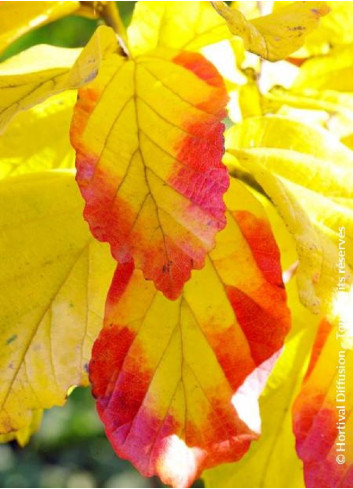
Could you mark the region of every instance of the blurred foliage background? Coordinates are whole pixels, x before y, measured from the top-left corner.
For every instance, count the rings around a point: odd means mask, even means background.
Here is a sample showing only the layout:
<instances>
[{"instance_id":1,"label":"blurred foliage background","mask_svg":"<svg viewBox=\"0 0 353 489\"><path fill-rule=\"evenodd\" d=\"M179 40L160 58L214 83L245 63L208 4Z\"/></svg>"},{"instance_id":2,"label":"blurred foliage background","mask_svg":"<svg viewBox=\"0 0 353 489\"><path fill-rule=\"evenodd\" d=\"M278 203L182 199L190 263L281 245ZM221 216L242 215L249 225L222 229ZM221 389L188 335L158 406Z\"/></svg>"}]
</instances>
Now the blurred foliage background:
<instances>
[{"instance_id":1,"label":"blurred foliage background","mask_svg":"<svg viewBox=\"0 0 353 489\"><path fill-rule=\"evenodd\" d=\"M14 442L0 446L0 487L46 487L93 487L164 487L157 478L145 479L126 461L120 459L116 456L104 434L103 426L99 419L95 409L95 403L88 388L76 388L64 407L53 408L45 413L41 428L32 438L28 445L23 449ZM11 45L0 57L0 62L34 45L43 43L66 47L79 47L85 45L101 21L75 16L70 16L39 28L25 35ZM135 2L116 2L125 24L129 23ZM201 481L195 486L202 487Z\"/></svg>"},{"instance_id":2,"label":"blurred foliage background","mask_svg":"<svg viewBox=\"0 0 353 489\"><path fill-rule=\"evenodd\" d=\"M116 487L162 487L157 478L145 479L127 462L118 458L115 454L105 436L102 424L99 419L95 409L95 403L88 388L77 388L69 398L65 406L50 409L46 412L40 429L32 438L28 445L23 448L19 447L16 442L5 445L0 445L0 487L46 487L84 487L88 488L101 487L111 488Z\"/></svg>"}]
</instances>

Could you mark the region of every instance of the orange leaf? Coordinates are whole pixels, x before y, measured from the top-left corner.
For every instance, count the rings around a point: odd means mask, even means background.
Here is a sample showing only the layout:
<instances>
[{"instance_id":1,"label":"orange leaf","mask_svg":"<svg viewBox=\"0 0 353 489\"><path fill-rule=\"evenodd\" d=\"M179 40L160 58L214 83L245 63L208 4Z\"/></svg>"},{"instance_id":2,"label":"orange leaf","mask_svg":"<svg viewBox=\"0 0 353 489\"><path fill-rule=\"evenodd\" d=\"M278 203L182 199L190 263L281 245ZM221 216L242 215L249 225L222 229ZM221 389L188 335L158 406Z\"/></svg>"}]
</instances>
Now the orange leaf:
<instances>
[{"instance_id":1,"label":"orange leaf","mask_svg":"<svg viewBox=\"0 0 353 489\"><path fill-rule=\"evenodd\" d=\"M352 417L353 399L353 350L344 348L341 344L342 325L336 328L324 319L321 324L313 350L311 362L302 389L293 406L293 426L297 441L297 451L304 464L304 476L307 487L353 487L353 454L352 437L353 421Z\"/></svg>"},{"instance_id":2,"label":"orange leaf","mask_svg":"<svg viewBox=\"0 0 353 489\"><path fill-rule=\"evenodd\" d=\"M286 296L282 281L278 249L261 206L241 183L234 181L226 196L228 226L217 235L217 246L207 257L204 269L193 273L192 279L185 285L183 293L176 301L170 301L154 288L153 284L145 281L141 272L130 262L118 266L107 300L104 327L94 346L90 368L90 375L99 413L105 425L107 434L118 456L129 459L144 476L159 475L164 483L182 487L190 485L203 469L225 462L238 460L248 450L251 440L258 438L260 423L257 400L269 374L289 327L289 312L286 306Z\"/></svg>"},{"instance_id":3,"label":"orange leaf","mask_svg":"<svg viewBox=\"0 0 353 489\"><path fill-rule=\"evenodd\" d=\"M223 153L223 124L219 121L225 116L226 92L222 78L211 64L199 54L160 49L134 60L127 59L115 54L102 63L97 80L80 90L71 131L72 142L77 152L77 180L86 202L85 216L96 238L110 243L113 255L121 264L134 259L136 267L142 270L146 279L152 279L158 289L171 299L177 298L192 269L202 269L206 253L214 247L215 234L225 226L223 195L228 186L228 173L221 161Z\"/></svg>"}]
</instances>

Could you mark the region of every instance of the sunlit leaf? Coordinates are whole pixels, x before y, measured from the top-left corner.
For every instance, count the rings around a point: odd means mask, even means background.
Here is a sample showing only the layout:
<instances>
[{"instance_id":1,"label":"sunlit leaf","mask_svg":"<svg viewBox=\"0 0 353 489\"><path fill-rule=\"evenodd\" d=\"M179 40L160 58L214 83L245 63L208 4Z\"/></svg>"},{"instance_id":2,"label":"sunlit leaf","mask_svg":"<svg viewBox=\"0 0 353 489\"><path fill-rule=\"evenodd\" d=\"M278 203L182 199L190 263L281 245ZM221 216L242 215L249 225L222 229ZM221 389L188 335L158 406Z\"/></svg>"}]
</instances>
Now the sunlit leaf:
<instances>
[{"instance_id":1,"label":"sunlit leaf","mask_svg":"<svg viewBox=\"0 0 353 489\"><path fill-rule=\"evenodd\" d=\"M353 44L343 46L338 46L330 51L327 55L312 58L305 62L300 68L299 74L294 84L294 88L306 88L319 89L334 90L346 92L353 92L353 63L352 54Z\"/></svg>"},{"instance_id":2,"label":"sunlit leaf","mask_svg":"<svg viewBox=\"0 0 353 489\"><path fill-rule=\"evenodd\" d=\"M308 88L285 90L279 87L275 87L270 92L265 95L266 103L266 111L270 112L279 111L280 115L284 114L291 118L296 117L300 120L305 120L308 124L308 111L313 111L311 116L316 117L317 123L327 129L340 139L345 138L353 133L353 94L330 90L317 90ZM300 110L297 112L288 110L288 106Z\"/></svg>"},{"instance_id":3,"label":"sunlit leaf","mask_svg":"<svg viewBox=\"0 0 353 489\"><path fill-rule=\"evenodd\" d=\"M353 43L353 32L350 27L353 22L353 1L326 1L327 4L330 9L330 13L321 20L320 25L307 38L305 44L305 49L309 54L314 55L322 54L327 52L334 46Z\"/></svg>"},{"instance_id":4,"label":"sunlit leaf","mask_svg":"<svg viewBox=\"0 0 353 489\"><path fill-rule=\"evenodd\" d=\"M223 195L229 185L228 171L222 163L224 126L220 121L224 116L227 96L222 79L214 67L199 54L160 49L133 61L113 54L101 65L100 74L94 82L80 90L71 130L71 139L76 151L77 180L86 202L85 216L95 237L110 243L113 255L120 263L134 259L136 267L143 270L146 279L152 279L159 290L172 299L178 297L185 281L189 279L191 270L202 268L206 253L213 248L216 233L225 226Z\"/></svg>"},{"instance_id":5,"label":"sunlit leaf","mask_svg":"<svg viewBox=\"0 0 353 489\"><path fill-rule=\"evenodd\" d=\"M76 11L79 7L80 2L74 1L32 1L28 2L8 1L2 1L0 4L0 52L2 51L14 41L27 32L39 26L70 14Z\"/></svg>"},{"instance_id":6,"label":"sunlit leaf","mask_svg":"<svg viewBox=\"0 0 353 489\"><path fill-rule=\"evenodd\" d=\"M50 98L28 110L18 113L10 123L0 138L0 178L56 168L74 168L75 155L69 139L69 131L72 114L77 95L75 91L67 91Z\"/></svg>"},{"instance_id":7,"label":"sunlit leaf","mask_svg":"<svg viewBox=\"0 0 353 489\"><path fill-rule=\"evenodd\" d=\"M203 478L207 487L253 487L304 487L302 464L298 459L295 449L295 441L292 429L292 419L290 407L299 391L315 334L318 318L301 305L298 298L294 280L288 288L288 304L290 308L292 317L292 329L286 340L283 351L270 376L265 389L259 400L262 425L262 431L260 439L252 443L249 452L239 461L233 464L224 465L208 471L204 473Z\"/></svg>"},{"instance_id":8,"label":"sunlit leaf","mask_svg":"<svg viewBox=\"0 0 353 489\"><path fill-rule=\"evenodd\" d=\"M117 50L117 42L113 30L105 26L100 26L84 49L74 49L62 48L46 45L35 46L11 58L0 64L0 132L17 112L27 109L53 95L62 91L79 87L93 79L97 74L100 63L106 54Z\"/></svg>"},{"instance_id":9,"label":"sunlit leaf","mask_svg":"<svg viewBox=\"0 0 353 489\"><path fill-rule=\"evenodd\" d=\"M43 410L32 410L28 419L28 425L27 425L16 431L14 431L4 434L0 434L0 443L7 443L10 441L16 440L19 445L23 447L28 443L31 437L39 428L42 420Z\"/></svg>"},{"instance_id":10,"label":"sunlit leaf","mask_svg":"<svg viewBox=\"0 0 353 489\"><path fill-rule=\"evenodd\" d=\"M260 3L256 1L231 1L231 7L238 10L248 19L252 19L260 16L262 12L261 13L261 9L265 6L265 8L271 7L271 4L275 2L264 1ZM265 12L268 13L270 12Z\"/></svg>"},{"instance_id":11,"label":"sunlit leaf","mask_svg":"<svg viewBox=\"0 0 353 489\"><path fill-rule=\"evenodd\" d=\"M295 449L295 441L292 429L292 419L290 407L300 388L310 354L318 323L318 317L314 315L299 302L297 288L293 277L286 286L289 307L291 312L292 328L284 344L284 348L267 382L266 387L259 400L262 424L261 435L257 441L253 442L247 454L239 462L220 466L205 472L202 477L207 487L304 487L302 464L298 459ZM263 195L261 199L264 206L276 240L281 252L282 269L287 270L297 259L295 243L282 220L271 203ZM290 470L283 469L290 466Z\"/></svg>"},{"instance_id":12,"label":"sunlit leaf","mask_svg":"<svg viewBox=\"0 0 353 489\"><path fill-rule=\"evenodd\" d=\"M340 206L335 202L335 198L352 199L352 172L353 154L329 134L293 120L277 117L262 117L249 119L231 129L227 135L227 144L230 152L236 157L238 162L252 174L276 206L296 240L300 263L297 276L300 294L303 302L314 311L328 312L332 306L336 281L336 264L337 260L336 243L331 237L337 236L339 226L347 225L347 239L353 240L352 213L348 207L342 214ZM318 211L317 200L326 203L325 212ZM327 234L326 227L331 231Z\"/></svg>"},{"instance_id":13,"label":"sunlit leaf","mask_svg":"<svg viewBox=\"0 0 353 489\"><path fill-rule=\"evenodd\" d=\"M87 383L87 366L93 341L101 327L104 301L113 270L113 262L105 246L93 240L82 218L82 202L74 180L73 171L40 173L11 178L0 182L0 247L1 253L0 280L2 292L0 298L0 342L3 346L0 361L0 433L6 434L27 427L32 419L32 411L63 404L70 386Z\"/></svg>"},{"instance_id":14,"label":"sunlit leaf","mask_svg":"<svg viewBox=\"0 0 353 489\"><path fill-rule=\"evenodd\" d=\"M135 6L131 23L128 29L129 41L129 49L134 56L144 54L158 47L168 47L174 49L184 49L190 51L196 51L206 45L230 38L230 33L225 21L214 10L209 2L201 1L184 2L176 1L139 1Z\"/></svg>"},{"instance_id":15,"label":"sunlit leaf","mask_svg":"<svg viewBox=\"0 0 353 489\"><path fill-rule=\"evenodd\" d=\"M301 463L298 459L295 448L291 414L289 408L300 386L305 370L305 365L308 358L315 333L315 326L318 322L317 316L314 315L299 302L295 281L293 277L286 287L289 308L291 312L291 330L285 342L284 348L267 382L266 387L259 400L261 419L261 435L259 439L252 443L250 449L242 459L235 463L220 466L205 472L202 477L207 487L304 487ZM264 206L276 241L280 249L282 269L287 270L297 261L297 255L293 238L286 228L284 223L271 203L262 195L255 193ZM290 471L279 468L290 466Z\"/></svg>"},{"instance_id":16,"label":"sunlit leaf","mask_svg":"<svg viewBox=\"0 0 353 489\"><path fill-rule=\"evenodd\" d=\"M201 271L193 272L192 278L185 286L183 294L175 301L169 301L129 263L119 266L108 296L104 327L94 346L89 370L99 413L105 425L108 437L119 456L130 459L144 476L159 475L164 483L179 487L189 486L203 469L223 462L237 460L248 450L250 442L258 436L260 426L257 399L272 367L275 354L281 346L289 326L289 314L285 304L285 291L282 283L278 249L262 207L241 183L233 181L226 197L228 226L217 235L217 247L208 255L205 266Z\"/></svg>"},{"instance_id":17,"label":"sunlit leaf","mask_svg":"<svg viewBox=\"0 0 353 489\"><path fill-rule=\"evenodd\" d=\"M317 27L320 17L327 14L330 11L325 2L294 2L276 10L271 14L251 20L247 20L239 10L229 7L223 2L219 1L211 2L219 14L225 19L232 34L240 37L244 40L245 48L250 51L262 57L271 61L276 61L284 58L295 51L304 44L305 38L311 31Z\"/></svg>"}]
</instances>

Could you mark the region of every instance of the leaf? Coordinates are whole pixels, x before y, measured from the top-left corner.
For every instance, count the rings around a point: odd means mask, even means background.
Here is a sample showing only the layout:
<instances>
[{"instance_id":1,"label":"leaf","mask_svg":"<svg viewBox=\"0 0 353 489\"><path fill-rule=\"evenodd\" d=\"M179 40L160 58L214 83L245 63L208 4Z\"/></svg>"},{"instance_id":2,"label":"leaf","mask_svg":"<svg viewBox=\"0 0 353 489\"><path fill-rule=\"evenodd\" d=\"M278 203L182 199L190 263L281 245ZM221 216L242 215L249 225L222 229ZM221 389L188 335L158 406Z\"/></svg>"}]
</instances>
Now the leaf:
<instances>
[{"instance_id":1,"label":"leaf","mask_svg":"<svg viewBox=\"0 0 353 489\"><path fill-rule=\"evenodd\" d=\"M18 113L10 123L5 132L0 139L0 179L21 174L47 170L54 168L74 168L75 154L70 144L69 137L69 131L73 108L76 101L77 95L75 91L67 91L52 97L28 110Z\"/></svg>"},{"instance_id":2,"label":"leaf","mask_svg":"<svg viewBox=\"0 0 353 489\"><path fill-rule=\"evenodd\" d=\"M325 15L330 11L325 2L293 2L289 5L278 9L269 15L250 20L248 21L240 11L227 6L224 2L218 1L212 2L212 4L220 15L225 19L232 34L241 37L245 43L245 48L251 52L271 61L275 61L283 59L303 45L306 36L317 27L321 16Z\"/></svg>"},{"instance_id":3,"label":"leaf","mask_svg":"<svg viewBox=\"0 0 353 489\"><path fill-rule=\"evenodd\" d=\"M341 308L339 312L345 313L345 321L340 322L333 325L326 321L322 322L312 354L312 359L301 391L293 407L293 426L297 441L297 449L299 457L303 460L306 487L353 487L353 456L351 442L351 436L353 425L352 413L353 401L353 381L352 374L353 370L352 300L352 293L347 302L345 309ZM345 327L350 335L351 344L349 349L344 345Z\"/></svg>"},{"instance_id":4,"label":"leaf","mask_svg":"<svg viewBox=\"0 0 353 489\"><path fill-rule=\"evenodd\" d=\"M0 64L0 132L14 115L18 112L29 108L51 96L66 90L79 87L92 80L96 75L102 59L109 53L117 50L117 42L113 30L105 26L101 26L96 31L86 46L83 50L77 49L60 48L47 45L41 45L35 46L11 58Z\"/></svg>"},{"instance_id":5,"label":"leaf","mask_svg":"<svg viewBox=\"0 0 353 489\"><path fill-rule=\"evenodd\" d=\"M352 78L353 70L353 63L351 54L353 46L351 44L344 46L338 46L330 51L326 56L315 57L306 61L301 67L297 78L293 86L297 89L304 88L334 90L345 92L353 92L353 86Z\"/></svg>"},{"instance_id":6,"label":"leaf","mask_svg":"<svg viewBox=\"0 0 353 489\"><path fill-rule=\"evenodd\" d=\"M278 117L260 117L247 120L231 129L227 134L228 151L235 155L238 163L249 171L274 203L296 241L300 263L297 276L300 297L304 304L315 312L329 313L332 307L336 284L336 267L337 257L336 244L331 238L337 239L338 226L347 225L347 236L350 241L353 236L351 211L347 208L345 213L341 214L341 207L335 202L336 198L351 199L352 189L351 185L353 156L351 152L327 132L318 130L296 121ZM326 215L319 211L317 200L321 203L325 201ZM230 166L234 165L234 160L229 162ZM323 197L321 192L328 196Z\"/></svg>"},{"instance_id":7,"label":"leaf","mask_svg":"<svg viewBox=\"0 0 353 489\"><path fill-rule=\"evenodd\" d=\"M313 115L316 116L322 126L340 139L347 137L353 133L353 94L340 92L332 90L317 90L304 88L300 89L285 90L279 87L274 87L270 92L265 95L267 105L266 111L270 113L275 111L290 118L294 118L293 113L288 107L298 109L297 118L300 121L305 120L308 125L307 115L309 111L313 111ZM324 115L323 111L327 112Z\"/></svg>"},{"instance_id":8,"label":"leaf","mask_svg":"<svg viewBox=\"0 0 353 489\"><path fill-rule=\"evenodd\" d=\"M0 254L2 258L0 280L2 293L0 299L0 342L3 346L0 361L0 433L4 434L23 429L29 425L33 411L63 404L70 386L87 384L86 368L93 340L100 330L105 296L111 279L113 262L107 249L92 239L81 215L82 209L81 199L74 181L73 171L39 173L22 176L0 181Z\"/></svg>"},{"instance_id":9,"label":"leaf","mask_svg":"<svg viewBox=\"0 0 353 489\"><path fill-rule=\"evenodd\" d=\"M198 51L203 47L225 39L229 39L230 34L225 22L214 10L208 2L200 1L187 2L173 1L138 1L135 6L131 23L128 29L129 45L129 50L133 56L139 56L153 50L158 47L167 47L173 49L179 49L191 51Z\"/></svg>"},{"instance_id":10,"label":"leaf","mask_svg":"<svg viewBox=\"0 0 353 489\"><path fill-rule=\"evenodd\" d=\"M300 122L279 117L268 117L249 120L229 132L230 146L248 148L237 153L242 162L253 160L259 162L272 173L276 173L284 184L304 207L312 222L331 237L335 237L340 226L345 226L347 231L347 242L353 245L353 214L349 204L353 196L353 153L343 145L329 132L310 127ZM353 266L353 253L348 245L347 256L349 265ZM325 214L321 211L325 207Z\"/></svg>"},{"instance_id":11,"label":"leaf","mask_svg":"<svg viewBox=\"0 0 353 489\"><path fill-rule=\"evenodd\" d=\"M76 150L77 180L86 202L84 214L95 237L110 243L113 256L121 263L134 259L137 268L142 270L146 279L152 279L158 289L171 299L177 298L192 269L202 268L206 254L214 245L215 234L225 226L223 195L228 186L228 172L222 163L224 126L220 121L225 114L224 108L227 101L227 95L222 79L214 67L199 54L161 49L132 61L113 54L101 66L100 74L95 81L85 88L80 89L71 129L71 141Z\"/></svg>"},{"instance_id":12,"label":"leaf","mask_svg":"<svg viewBox=\"0 0 353 489\"><path fill-rule=\"evenodd\" d=\"M11 441L16 440L20 447L24 447L29 442L30 438L39 428L41 423L43 412L42 410L33 410L30 417L28 421L28 425L24 427L17 431L15 431L5 434L0 434L0 443L7 443Z\"/></svg>"},{"instance_id":13,"label":"leaf","mask_svg":"<svg viewBox=\"0 0 353 489\"><path fill-rule=\"evenodd\" d=\"M235 463L220 466L205 472L203 476L206 487L226 487L230 488L241 487L291 487L296 488L304 486L302 465L296 454L294 436L292 430L292 418L290 408L300 388L315 335L318 319L299 303L295 281L292 281L287 289L288 303L292 316L292 329L285 342L284 348L269 378L265 389L259 400L262 425L262 433L259 439L251 444L250 450L241 460Z\"/></svg>"},{"instance_id":14,"label":"leaf","mask_svg":"<svg viewBox=\"0 0 353 489\"><path fill-rule=\"evenodd\" d=\"M305 47L307 52L312 55L326 54L334 46L338 46L344 44L349 44L353 42L353 34L351 29L347 27L352 25L353 19L353 2L349 1L326 1L327 4L330 9L330 13L321 20L319 26L306 38Z\"/></svg>"},{"instance_id":15,"label":"leaf","mask_svg":"<svg viewBox=\"0 0 353 489\"><path fill-rule=\"evenodd\" d=\"M260 4L256 1L232 1L231 3L231 7L239 11L248 19L252 19L257 17L261 15L261 11L264 7L269 8L267 5L261 4L263 5ZM275 4L277 2L271 2Z\"/></svg>"},{"instance_id":16,"label":"leaf","mask_svg":"<svg viewBox=\"0 0 353 489\"><path fill-rule=\"evenodd\" d=\"M226 197L228 226L217 235L217 247L208 255L204 269L193 273L193 278L185 286L183 294L176 301L169 301L128 262L118 266L107 300L104 327L94 345L90 367L90 377L99 413L105 425L107 435L118 455L130 460L144 476L159 475L164 483L179 487L190 485L203 469L224 462L237 460L247 451L251 440L257 438L260 427L257 399L289 328L289 317L281 274L278 250L262 207L241 183L233 180Z\"/></svg>"},{"instance_id":17,"label":"leaf","mask_svg":"<svg viewBox=\"0 0 353 489\"><path fill-rule=\"evenodd\" d=\"M290 408L299 390L306 369L319 319L300 303L295 279L288 279L288 273L296 262L297 258L295 242L275 208L266 197L256 192L257 197L261 202L270 221L272 231L276 242L280 250L283 275L287 280L286 289L288 306L291 312L291 330L286 339L283 350L270 375L265 388L259 400L262 428L261 437L252 444L248 452L242 459L235 463L219 466L204 472L203 477L206 487L304 487L302 464L296 453L294 436L292 430L292 420Z\"/></svg>"},{"instance_id":18,"label":"leaf","mask_svg":"<svg viewBox=\"0 0 353 489\"><path fill-rule=\"evenodd\" d=\"M2 51L18 38L29 31L39 26L70 14L74 12L79 8L80 2L72 1L30 2L24 4L20 4L16 1L4 1L0 3L0 52Z\"/></svg>"}]
</instances>

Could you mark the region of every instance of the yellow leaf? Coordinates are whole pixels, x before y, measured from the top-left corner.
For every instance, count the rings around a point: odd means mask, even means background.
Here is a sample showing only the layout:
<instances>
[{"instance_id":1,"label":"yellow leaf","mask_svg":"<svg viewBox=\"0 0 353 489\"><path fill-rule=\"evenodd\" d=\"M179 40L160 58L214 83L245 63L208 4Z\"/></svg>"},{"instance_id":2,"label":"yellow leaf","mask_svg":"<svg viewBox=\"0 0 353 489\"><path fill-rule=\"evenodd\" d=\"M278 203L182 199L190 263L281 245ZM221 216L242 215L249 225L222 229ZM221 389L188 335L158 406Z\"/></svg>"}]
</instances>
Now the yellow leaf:
<instances>
[{"instance_id":1,"label":"yellow leaf","mask_svg":"<svg viewBox=\"0 0 353 489\"><path fill-rule=\"evenodd\" d=\"M306 121L308 123L308 111L312 111L312 116L316 118L316 122L328 130L340 139L345 138L353 133L353 94L340 92L332 90L319 90L303 88L299 89L285 90L279 87L275 87L268 93L264 95L265 99L266 111L271 112L278 111L281 115L285 115ZM287 108L292 107L299 110L296 112Z\"/></svg>"},{"instance_id":2,"label":"yellow leaf","mask_svg":"<svg viewBox=\"0 0 353 489\"><path fill-rule=\"evenodd\" d=\"M244 40L245 48L250 51L262 57L271 61L276 61L284 58L295 51L303 45L306 36L317 27L320 17L327 14L330 11L325 2L294 2L289 5L278 9L268 15L254 19L248 21L241 12L228 6L223 2L219 1L211 2L219 14L225 18L232 34L240 37Z\"/></svg>"},{"instance_id":3,"label":"yellow leaf","mask_svg":"<svg viewBox=\"0 0 353 489\"><path fill-rule=\"evenodd\" d=\"M245 85L239 87L238 92L238 96L239 106L243 120L244 118L262 115L263 112L262 107L262 101L261 94L258 87L257 82L250 77Z\"/></svg>"},{"instance_id":4,"label":"yellow leaf","mask_svg":"<svg viewBox=\"0 0 353 489\"><path fill-rule=\"evenodd\" d=\"M261 11L264 6L267 8L271 7L271 1L264 1L260 2L254 1L231 1L231 8L238 10L248 19L252 19L260 16L262 12ZM270 12L265 12L268 13Z\"/></svg>"},{"instance_id":5,"label":"yellow leaf","mask_svg":"<svg viewBox=\"0 0 353 489\"><path fill-rule=\"evenodd\" d=\"M341 140L342 143L345 144L348 148L353 149L353 133L352 133L347 136L343 137Z\"/></svg>"},{"instance_id":6,"label":"yellow leaf","mask_svg":"<svg viewBox=\"0 0 353 489\"><path fill-rule=\"evenodd\" d=\"M318 28L307 37L305 44L305 50L311 55L317 55L327 53L334 46L353 43L353 31L351 28L353 21L353 1L326 1L327 4L330 9L330 13L322 19Z\"/></svg>"},{"instance_id":7,"label":"yellow leaf","mask_svg":"<svg viewBox=\"0 0 353 489\"><path fill-rule=\"evenodd\" d=\"M53 1L49 2L45 1L31 1L27 2L9 1L4 1L0 3L0 52L2 51L14 41L27 32L39 26L70 14L76 11L80 7L80 2L74 1Z\"/></svg>"},{"instance_id":8,"label":"yellow leaf","mask_svg":"<svg viewBox=\"0 0 353 489\"><path fill-rule=\"evenodd\" d=\"M0 433L4 434L26 428L32 418L32 411L63 404L70 386L87 384L87 366L93 341L101 327L104 303L113 270L113 262L105 246L93 240L82 218L82 201L71 171L55 171L22 176L0 181L0 255L2 259L0 270L1 295L0 302L0 342L3 346L0 361Z\"/></svg>"},{"instance_id":9,"label":"yellow leaf","mask_svg":"<svg viewBox=\"0 0 353 489\"><path fill-rule=\"evenodd\" d=\"M242 161L249 160L256 160L272 173L278 175L286 186L302 205L313 222L322 224L321 228L326 231L330 229L330 236L335 236L340 226L346 226L348 243L353 243L353 215L350 203L353 198L353 152L337 141L336 137L324 130L310 127L300 122L276 116L277 117L261 117L250 119L227 133L233 147L239 148L239 157ZM353 266L353 256L352 249L349 245L347 255L349 264Z\"/></svg>"},{"instance_id":10,"label":"yellow leaf","mask_svg":"<svg viewBox=\"0 0 353 489\"><path fill-rule=\"evenodd\" d=\"M348 208L343 215L340 211L340 207L332 198L352 199L352 153L328 133L320 131L293 120L289 120L279 117L260 117L247 120L231 129L227 136L228 151L235 155L237 163L233 160L228 164L240 164L250 172L275 204L297 242L297 247L300 263L297 276L299 292L303 303L313 310L330 313L335 295L337 254L336 240L339 226L347 225L347 239L353 238L352 213ZM329 209L328 215L319 212L317 201L325 202ZM326 234L321 222L330 228L330 232Z\"/></svg>"},{"instance_id":11,"label":"yellow leaf","mask_svg":"<svg viewBox=\"0 0 353 489\"><path fill-rule=\"evenodd\" d=\"M353 65L352 54L353 44L342 46L338 46L330 51L328 55L322 56L314 57L304 62L300 68L298 76L293 85L294 89L304 88L334 90L345 92L349 92L353 91Z\"/></svg>"},{"instance_id":12,"label":"yellow leaf","mask_svg":"<svg viewBox=\"0 0 353 489\"><path fill-rule=\"evenodd\" d=\"M337 198L331 198L291 182L286 181L286 186L296 197L299 201L301 205L307 212L312 222L316 224L319 229L325 234L330 237L333 242L337 243L337 233L340 227L346 228L346 241L347 245L346 258L347 263L352 269L353 265L353 211L352 207L353 199Z\"/></svg>"},{"instance_id":13,"label":"yellow leaf","mask_svg":"<svg viewBox=\"0 0 353 489\"><path fill-rule=\"evenodd\" d=\"M73 108L76 101L77 95L75 91L67 91L52 97L28 110L17 113L0 138L0 179L25 173L48 170L54 168L74 168L75 155L69 140L69 131Z\"/></svg>"},{"instance_id":14,"label":"yellow leaf","mask_svg":"<svg viewBox=\"0 0 353 489\"><path fill-rule=\"evenodd\" d=\"M19 445L23 448L29 441L31 436L39 429L41 422L43 414L43 410L32 410L28 420L28 425L25 426L17 431L15 431L5 434L0 434L0 443L8 443L9 441L16 440Z\"/></svg>"},{"instance_id":15,"label":"yellow leaf","mask_svg":"<svg viewBox=\"0 0 353 489\"><path fill-rule=\"evenodd\" d=\"M27 109L53 95L62 91L79 87L93 79L97 74L101 61L108 52L113 52L117 50L117 42L113 30L102 25L97 30L83 50L62 48L46 45L35 46L7 60L0 65L0 132L9 121L17 112Z\"/></svg>"},{"instance_id":16,"label":"yellow leaf","mask_svg":"<svg viewBox=\"0 0 353 489\"><path fill-rule=\"evenodd\" d=\"M138 1L135 7L131 23L128 29L129 45L129 51L134 56L142 55L158 47L168 47L174 49L183 49L191 51L197 51L204 46L229 38L230 34L225 22L214 10L208 2L202 1L183 2L177 1Z\"/></svg>"}]
</instances>

